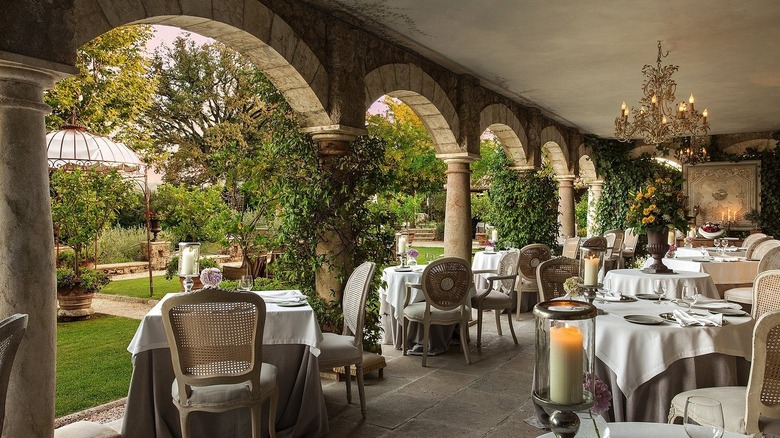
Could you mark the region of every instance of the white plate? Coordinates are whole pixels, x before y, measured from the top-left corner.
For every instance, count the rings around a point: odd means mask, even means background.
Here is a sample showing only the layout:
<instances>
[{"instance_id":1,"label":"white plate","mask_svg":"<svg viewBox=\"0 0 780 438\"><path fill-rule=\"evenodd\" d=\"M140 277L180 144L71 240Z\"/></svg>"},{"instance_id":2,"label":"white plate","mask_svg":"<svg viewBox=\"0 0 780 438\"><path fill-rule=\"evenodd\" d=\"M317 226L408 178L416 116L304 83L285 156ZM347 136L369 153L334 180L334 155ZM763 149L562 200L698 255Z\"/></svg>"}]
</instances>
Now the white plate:
<instances>
[{"instance_id":1,"label":"white plate","mask_svg":"<svg viewBox=\"0 0 780 438\"><path fill-rule=\"evenodd\" d=\"M304 306L308 304L306 300L302 300L304 301L292 302L286 302L274 303L278 306L283 307L295 307Z\"/></svg>"},{"instance_id":2,"label":"white plate","mask_svg":"<svg viewBox=\"0 0 780 438\"><path fill-rule=\"evenodd\" d=\"M656 301L660 300L658 296L654 294L636 294L635 297L639 299ZM665 296L664 298L661 298L661 300L665 300Z\"/></svg>"},{"instance_id":3,"label":"white plate","mask_svg":"<svg viewBox=\"0 0 780 438\"><path fill-rule=\"evenodd\" d=\"M623 317L626 321L638 324L651 325L655 325L663 323L665 320L659 316L649 315L627 315Z\"/></svg>"},{"instance_id":4,"label":"white plate","mask_svg":"<svg viewBox=\"0 0 780 438\"><path fill-rule=\"evenodd\" d=\"M745 316L749 314L744 311L739 309L725 308L714 308L712 309L707 309L710 313L715 314L722 314L725 316Z\"/></svg>"}]
</instances>

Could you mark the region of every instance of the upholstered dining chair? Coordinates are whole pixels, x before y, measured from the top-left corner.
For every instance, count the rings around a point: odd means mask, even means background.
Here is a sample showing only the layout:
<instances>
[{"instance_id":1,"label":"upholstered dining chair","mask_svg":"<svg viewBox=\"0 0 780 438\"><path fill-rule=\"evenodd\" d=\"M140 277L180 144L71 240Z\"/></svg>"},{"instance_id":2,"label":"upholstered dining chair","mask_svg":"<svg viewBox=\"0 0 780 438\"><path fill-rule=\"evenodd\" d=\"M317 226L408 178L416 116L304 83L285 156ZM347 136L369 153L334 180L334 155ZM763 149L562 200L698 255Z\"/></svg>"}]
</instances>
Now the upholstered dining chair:
<instances>
[{"instance_id":1,"label":"upholstered dining chair","mask_svg":"<svg viewBox=\"0 0 780 438\"><path fill-rule=\"evenodd\" d=\"M403 327L402 331L403 347L403 355L407 355L407 336L409 323L413 321L424 325L422 360L422 367L427 366L427 360L430 325L445 325L460 324L460 342L467 364L471 364L468 345L468 322L470 315L468 307L470 293L473 286L473 276L469 263L465 260L455 257L445 257L436 260L426 266L423 272L420 284L408 285L403 314ZM409 303L412 288L421 288L425 298L424 302Z\"/></svg>"},{"instance_id":2,"label":"upholstered dining chair","mask_svg":"<svg viewBox=\"0 0 780 438\"><path fill-rule=\"evenodd\" d=\"M562 256L574 259L576 259L580 244L580 237L572 237L564 240L563 248L562 252Z\"/></svg>"},{"instance_id":3,"label":"upholstered dining chair","mask_svg":"<svg viewBox=\"0 0 780 438\"><path fill-rule=\"evenodd\" d=\"M724 294L724 298L729 301L752 306L753 302L753 286L748 286L746 287L737 287L726 290ZM757 270L757 274L767 271L780 269L780 247L773 247L760 259Z\"/></svg>"},{"instance_id":4,"label":"upholstered dining chair","mask_svg":"<svg viewBox=\"0 0 780 438\"><path fill-rule=\"evenodd\" d=\"M484 276L488 283L487 290L471 298L471 305L478 311L477 334L477 348L481 348L481 340L483 317L484 311L491 310L495 311L495 316L498 336L502 335L500 319L501 311L506 310L510 329L514 342L518 343L514 330L512 319L513 296L518 275L519 251L513 250L503 253L495 270L480 270L472 271L472 274L495 274Z\"/></svg>"},{"instance_id":5,"label":"upholstered dining chair","mask_svg":"<svg viewBox=\"0 0 780 438\"><path fill-rule=\"evenodd\" d=\"M746 248L745 258L749 260L760 260L760 255L755 253L759 247L768 245L766 243L774 240L770 237L766 236L764 237L758 238L752 241Z\"/></svg>"},{"instance_id":6,"label":"upholstered dining chair","mask_svg":"<svg viewBox=\"0 0 780 438\"><path fill-rule=\"evenodd\" d=\"M557 257L540 263L537 269L537 280L539 292L539 301L547 301L564 296L566 293L563 287L564 282L571 277L575 277L579 275L579 265L578 261L567 257Z\"/></svg>"},{"instance_id":7,"label":"upholstered dining chair","mask_svg":"<svg viewBox=\"0 0 780 438\"><path fill-rule=\"evenodd\" d=\"M376 269L376 264L372 262L364 262L355 269L350 276L344 289L342 305L344 322L342 334L328 333L323 334L324 338L320 346L319 367L321 371L330 371L334 368L343 366L346 380L347 403L352 402L350 365L355 365L362 417L366 417L365 395L364 388L362 363L363 351L363 328L365 320L366 304L367 295Z\"/></svg>"},{"instance_id":8,"label":"upholstered dining chair","mask_svg":"<svg viewBox=\"0 0 780 438\"><path fill-rule=\"evenodd\" d=\"M669 423L678 422L683 417L686 400L692 396L700 396L719 400L723 409L724 430L732 432L751 435L762 431L763 423L773 420L780 420L780 406L777 401L780 400L780 387L777 383L780 376L780 311L763 314L758 320L753 330L753 348L750 374L747 387L741 386L700 388L680 393L672 399L669 416ZM695 412L689 415L696 416Z\"/></svg>"},{"instance_id":9,"label":"upholstered dining chair","mask_svg":"<svg viewBox=\"0 0 780 438\"><path fill-rule=\"evenodd\" d=\"M2 434L4 424L6 404L6 397L10 380L10 376L16 353L26 330L28 321L28 314L14 314L0 322L0 434Z\"/></svg>"},{"instance_id":10,"label":"upholstered dining chair","mask_svg":"<svg viewBox=\"0 0 780 438\"><path fill-rule=\"evenodd\" d=\"M635 258L635 254L639 236L632 227L624 231L624 238L622 252L622 258L619 263L618 268L625 268L625 259L629 259L632 262Z\"/></svg>"},{"instance_id":11,"label":"upholstered dining chair","mask_svg":"<svg viewBox=\"0 0 780 438\"><path fill-rule=\"evenodd\" d=\"M754 242L768 236L766 234L762 233L755 233L748 235L743 241L741 247L746 249L751 246Z\"/></svg>"},{"instance_id":12,"label":"upholstered dining chair","mask_svg":"<svg viewBox=\"0 0 780 438\"><path fill-rule=\"evenodd\" d=\"M519 250L519 262L518 273L520 277L519 288L517 293L516 314L516 318L520 320L521 301L523 293L530 293L538 295L537 268L541 262L548 260L553 256L551 250L546 244L529 244ZM577 238L578 243L579 245L579 239Z\"/></svg>"},{"instance_id":13,"label":"upholstered dining chair","mask_svg":"<svg viewBox=\"0 0 780 438\"><path fill-rule=\"evenodd\" d=\"M262 344L266 313L265 303L259 295L252 292L239 292L207 288L194 292L177 295L167 299L162 306L162 317L170 349L175 378L172 388L173 402L179 411L182 437L189 438L188 416L193 411L221 412L244 407L251 407L252 438L261 437L261 412L263 404L269 399L268 428L270 437L276 437L275 427L278 392L276 366L262 362Z\"/></svg>"}]
</instances>

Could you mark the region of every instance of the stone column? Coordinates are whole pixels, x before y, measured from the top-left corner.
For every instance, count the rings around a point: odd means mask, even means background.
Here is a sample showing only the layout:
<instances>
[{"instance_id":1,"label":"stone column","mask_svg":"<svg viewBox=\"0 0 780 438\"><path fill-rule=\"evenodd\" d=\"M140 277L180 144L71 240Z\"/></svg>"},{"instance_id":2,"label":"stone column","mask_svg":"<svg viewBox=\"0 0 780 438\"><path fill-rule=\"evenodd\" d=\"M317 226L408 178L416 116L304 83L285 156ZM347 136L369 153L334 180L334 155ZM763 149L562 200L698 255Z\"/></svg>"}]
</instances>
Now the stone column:
<instances>
[{"instance_id":1,"label":"stone column","mask_svg":"<svg viewBox=\"0 0 780 438\"><path fill-rule=\"evenodd\" d=\"M561 227L560 233L561 237L566 238L574 237L575 233L575 208L574 203L573 176L568 175L566 176L560 176L556 177L559 183L559 195L560 199L559 204L559 211Z\"/></svg>"},{"instance_id":2,"label":"stone column","mask_svg":"<svg viewBox=\"0 0 780 438\"><path fill-rule=\"evenodd\" d=\"M597 235L597 222L596 224L597 213L596 208L602 192L604 182L600 180L589 182L588 199L588 210L587 223L588 235L589 237Z\"/></svg>"},{"instance_id":3,"label":"stone column","mask_svg":"<svg viewBox=\"0 0 780 438\"><path fill-rule=\"evenodd\" d=\"M475 160L471 157L445 158L444 160L447 165L446 205L445 214L444 247L444 256L461 257L470 262L472 246L470 190L470 162Z\"/></svg>"},{"instance_id":4,"label":"stone column","mask_svg":"<svg viewBox=\"0 0 780 438\"><path fill-rule=\"evenodd\" d=\"M27 330L17 353L10 378L3 437L49 437L53 435L56 336L56 285L53 228L50 209L44 118L50 109L43 103L43 90L65 75L56 72L73 70L65 66L47 65L42 61L0 52L4 58L13 57L13 61L0 59L0 197L0 291L0 316L5 317L15 313L25 313L29 315Z\"/></svg>"}]
</instances>

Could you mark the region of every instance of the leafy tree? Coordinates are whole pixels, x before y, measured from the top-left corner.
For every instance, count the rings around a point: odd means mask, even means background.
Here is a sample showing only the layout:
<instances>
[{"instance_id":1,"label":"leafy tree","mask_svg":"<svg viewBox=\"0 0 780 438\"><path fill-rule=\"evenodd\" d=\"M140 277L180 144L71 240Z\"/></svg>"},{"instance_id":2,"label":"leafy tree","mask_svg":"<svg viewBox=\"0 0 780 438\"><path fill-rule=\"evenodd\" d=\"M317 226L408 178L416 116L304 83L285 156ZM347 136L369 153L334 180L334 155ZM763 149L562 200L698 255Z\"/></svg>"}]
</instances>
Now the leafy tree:
<instances>
[{"instance_id":1,"label":"leafy tree","mask_svg":"<svg viewBox=\"0 0 780 438\"><path fill-rule=\"evenodd\" d=\"M74 272L76 277L80 276L82 256L85 250L114 219L120 206L133 203L136 198L132 194L132 182L122 178L116 171L104 173L93 170L65 170L61 169L53 172L51 176L51 201L52 219L58 230L60 240L74 250Z\"/></svg>"},{"instance_id":2,"label":"leafy tree","mask_svg":"<svg viewBox=\"0 0 780 438\"><path fill-rule=\"evenodd\" d=\"M261 181L268 176L268 168L275 164L267 143L274 126L282 126L291 113L284 103L283 97L261 73L244 57L220 43L198 45L181 36L175 40L172 47L162 48L155 53L151 67L152 75L159 78L155 97L145 114L144 123L151 133L151 143L147 146L155 159L155 163L165 171L167 181L190 185L211 184L224 181L230 193L237 194L243 181Z\"/></svg>"},{"instance_id":3,"label":"leafy tree","mask_svg":"<svg viewBox=\"0 0 780 438\"><path fill-rule=\"evenodd\" d=\"M549 246L555 246L560 225L558 221L558 203L557 184L550 169L544 169L540 171L519 173L508 168L510 163L502 149L497 152L498 158L492 170L493 180L489 193L490 207L486 219L499 229L500 244L521 247L531 243L543 243Z\"/></svg>"},{"instance_id":4,"label":"leafy tree","mask_svg":"<svg viewBox=\"0 0 780 438\"><path fill-rule=\"evenodd\" d=\"M219 241L222 236L215 224L215 218L226 211L227 207L222 198L222 191L220 186L214 186L203 188L178 185L164 184L157 187L157 202L162 205L165 216L164 223L168 231L180 241Z\"/></svg>"},{"instance_id":5,"label":"leafy tree","mask_svg":"<svg viewBox=\"0 0 780 438\"><path fill-rule=\"evenodd\" d=\"M145 24L113 29L87 43L78 50L76 63L79 73L58 83L45 93L45 101L52 109L52 113L46 117L47 130L58 130L75 109L80 124L84 125L93 133L114 138L132 144L145 135L138 130L139 119L151 100L154 89L154 78L145 74L150 61L144 56L145 45L153 36L153 29Z\"/></svg>"}]
</instances>

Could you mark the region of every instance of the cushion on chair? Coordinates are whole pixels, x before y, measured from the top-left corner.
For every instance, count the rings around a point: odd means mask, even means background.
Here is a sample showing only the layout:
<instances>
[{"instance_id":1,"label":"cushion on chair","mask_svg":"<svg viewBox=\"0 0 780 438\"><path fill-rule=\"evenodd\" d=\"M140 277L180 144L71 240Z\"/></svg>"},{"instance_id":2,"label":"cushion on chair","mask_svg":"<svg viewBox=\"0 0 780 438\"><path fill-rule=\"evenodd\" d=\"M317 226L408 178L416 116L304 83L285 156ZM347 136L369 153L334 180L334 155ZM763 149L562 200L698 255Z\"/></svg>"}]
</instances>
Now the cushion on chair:
<instances>
[{"instance_id":1,"label":"cushion on chair","mask_svg":"<svg viewBox=\"0 0 780 438\"><path fill-rule=\"evenodd\" d=\"M341 364L348 363L360 363L362 360L362 353L354 344L354 336L339 335L334 333L323 333L323 340L319 346L321 352L318 359L321 367L328 368L332 368L332 366L328 366L329 363L337 363Z\"/></svg>"},{"instance_id":2,"label":"cushion on chair","mask_svg":"<svg viewBox=\"0 0 780 438\"><path fill-rule=\"evenodd\" d=\"M448 321L459 322L461 317L461 309L457 308L452 310L446 311L441 310L431 307L432 312L431 317L431 322ZM425 301L408 305L404 310L404 314L408 319L416 321L423 321L426 305Z\"/></svg>"},{"instance_id":3,"label":"cushion on chair","mask_svg":"<svg viewBox=\"0 0 780 438\"><path fill-rule=\"evenodd\" d=\"M195 386L191 387L192 391L188 406L216 406L232 404L236 402L252 400L250 390L249 381L240 383L224 385ZM276 366L264 362L261 369L260 384L261 393L265 393L273 389L277 384L277 370ZM177 380L175 378L172 385L172 396L175 402L179 403L179 389Z\"/></svg>"},{"instance_id":4,"label":"cushion on chair","mask_svg":"<svg viewBox=\"0 0 780 438\"><path fill-rule=\"evenodd\" d=\"M730 289L725 292L724 297L727 301L737 302L738 303L752 305L753 299L753 287L739 287Z\"/></svg>"},{"instance_id":5,"label":"cushion on chair","mask_svg":"<svg viewBox=\"0 0 780 438\"><path fill-rule=\"evenodd\" d=\"M528 280L521 278L520 287L522 292L538 292L538 284L536 280Z\"/></svg>"},{"instance_id":6,"label":"cushion on chair","mask_svg":"<svg viewBox=\"0 0 780 438\"><path fill-rule=\"evenodd\" d=\"M122 438L121 434L110 427L106 425L87 421L79 421L59 428L54 431L54 438Z\"/></svg>"},{"instance_id":7,"label":"cushion on chair","mask_svg":"<svg viewBox=\"0 0 780 438\"><path fill-rule=\"evenodd\" d=\"M738 433L744 433L745 424L746 396L747 387L742 386L732 386L728 387L720 387L702 388L683 392L677 395L672 399L669 417L669 423L674 422L675 418L684 418L686 400L688 397L695 396L706 397L715 399L721 402L724 419L724 427L726 431Z\"/></svg>"},{"instance_id":8,"label":"cushion on chair","mask_svg":"<svg viewBox=\"0 0 780 438\"><path fill-rule=\"evenodd\" d=\"M484 299L482 304L486 307L511 307L514 301L507 295L498 291L492 290ZM477 301L477 297L472 297L472 306L476 306Z\"/></svg>"}]
</instances>

